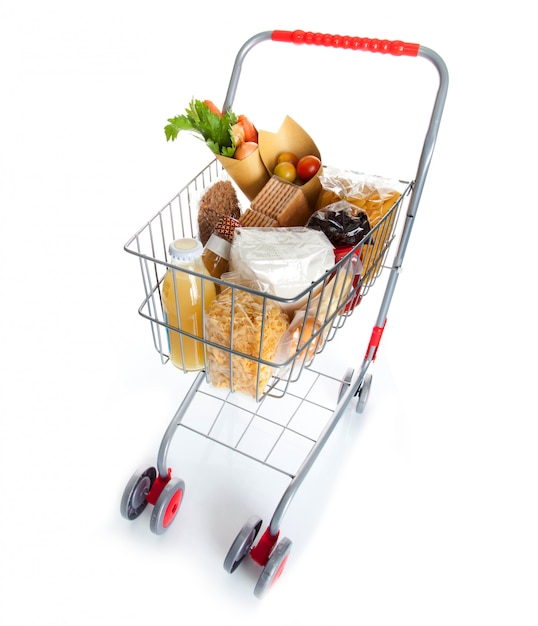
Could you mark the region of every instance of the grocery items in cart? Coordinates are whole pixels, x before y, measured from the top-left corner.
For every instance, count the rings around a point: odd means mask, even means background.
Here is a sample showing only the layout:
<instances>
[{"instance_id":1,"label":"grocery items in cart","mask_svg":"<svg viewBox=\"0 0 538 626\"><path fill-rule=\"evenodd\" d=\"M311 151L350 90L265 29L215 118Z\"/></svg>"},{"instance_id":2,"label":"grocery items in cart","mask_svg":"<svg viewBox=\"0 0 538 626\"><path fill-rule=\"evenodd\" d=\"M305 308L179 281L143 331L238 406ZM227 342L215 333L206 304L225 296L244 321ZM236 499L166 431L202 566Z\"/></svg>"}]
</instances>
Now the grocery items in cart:
<instances>
[{"instance_id":1,"label":"grocery items in cart","mask_svg":"<svg viewBox=\"0 0 538 626\"><path fill-rule=\"evenodd\" d=\"M227 269L218 279L217 274L226 267L226 250L212 270L216 294L229 288L229 304L235 316L235 304L247 298L242 292L260 296L268 308L270 301L287 315L291 329L283 337L277 351L266 345L263 331L259 344L244 344L234 338L238 324L230 324L224 342L215 345L206 335L196 342L199 349L210 347L228 364L229 373L218 377L219 385L228 380L228 389L236 394L240 386L259 401L266 395L280 396L325 347L345 324L347 317L375 283L396 232L397 217L411 189L411 183L398 183L398 200L371 229L364 217L367 211L339 198L332 206L352 207L358 214L357 220L340 217L343 233L334 228L326 230L331 238L337 232L345 237L333 244L325 232L309 226L281 227L277 220L251 208L253 202L244 204L250 208L241 211L238 197L244 201L235 182L231 181L218 160L214 160L196 176L139 231L126 246L127 251L139 256L144 282L145 298L139 313L150 320L155 347L163 363L170 360L170 345L193 345L193 334L179 326L165 311L161 299L163 275L171 266L167 242L180 236L202 240L202 223L207 237L206 252L211 255L208 244L220 221L234 227ZM232 362L237 366L258 359L264 367L259 370L254 363L249 370L255 378L248 384L235 385ZM273 190L261 208L270 212L272 193L280 194L279 187L270 180L266 185ZM250 212L271 222L258 225L244 219ZM336 219L340 213L329 206L315 210L313 217L325 211ZM361 269L366 249L370 267L367 274ZM265 388L256 383L259 371L263 371L260 381L267 381ZM290 204L274 204L282 211L288 211ZM357 241L344 249L338 244L344 241ZM178 301L177 319L181 319L181 307ZM230 211L240 215L238 220L230 216ZM249 377L242 368L243 379Z\"/></svg>"},{"instance_id":2,"label":"grocery items in cart","mask_svg":"<svg viewBox=\"0 0 538 626\"><path fill-rule=\"evenodd\" d=\"M229 217L238 220L241 214L241 208L236 189L229 180L222 179L216 181L203 190L203 194L199 201L197 220L199 237L203 245L205 246L222 218Z\"/></svg>"},{"instance_id":3,"label":"grocery items in cart","mask_svg":"<svg viewBox=\"0 0 538 626\"><path fill-rule=\"evenodd\" d=\"M220 278L229 268L230 253L235 229L239 226L239 222L230 216L225 216L220 219L215 228L215 230L210 236L204 248L202 255L202 259L206 268L210 275L216 278Z\"/></svg>"},{"instance_id":4,"label":"grocery items in cart","mask_svg":"<svg viewBox=\"0 0 538 626\"><path fill-rule=\"evenodd\" d=\"M236 229L230 255L230 269L244 280L254 281L266 286L266 291L282 299L279 303L286 313L292 313L302 305L297 297L334 266L334 248L324 234L304 227L280 228L241 228Z\"/></svg>"},{"instance_id":5,"label":"grocery items in cart","mask_svg":"<svg viewBox=\"0 0 538 626\"><path fill-rule=\"evenodd\" d=\"M290 182L273 175L262 188L239 219L240 224L245 227L288 227L305 226L311 215L311 210L306 196L302 187L295 183Z\"/></svg>"},{"instance_id":6,"label":"grocery items in cart","mask_svg":"<svg viewBox=\"0 0 538 626\"><path fill-rule=\"evenodd\" d=\"M290 116L286 115L279 129L275 132L260 128L259 135L259 148L260 158L264 164L270 176L274 175L276 168L283 153L287 152L293 155L292 159L297 158L297 168L300 161L307 159L315 160L318 165L317 172L310 171L308 179L304 180L299 177L293 183L300 188L312 212L315 207L316 201L321 187L319 178L322 168L322 156L319 148L310 134L294 119Z\"/></svg>"},{"instance_id":7,"label":"grocery items in cart","mask_svg":"<svg viewBox=\"0 0 538 626\"><path fill-rule=\"evenodd\" d=\"M345 235L348 228L353 228L353 222L345 218L350 217L368 229L377 227L377 231L364 248L362 254L362 276L365 284L371 283L379 271L383 251L389 244L394 225L395 213L390 211L401 197L401 192L397 188L399 183L380 176L370 175L326 166L320 176L321 190L317 200L317 210L313 217L310 226L332 233L331 239L337 244L345 241ZM344 211L338 219L334 218L333 209L339 209L345 206ZM339 204L345 201L345 205Z\"/></svg>"},{"instance_id":8,"label":"grocery items in cart","mask_svg":"<svg viewBox=\"0 0 538 626\"><path fill-rule=\"evenodd\" d=\"M257 398L261 398L272 376L282 377L289 366L290 359L295 360L295 353L307 349L308 363L321 345L326 334L313 333L328 325L327 321L337 308L347 302L352 276L342 268L338 273L338 279L319 282L319 278L331 271L335 263L333 246L323 233L303 227L275 228L240 227L235 229L230 255L230 271L222 275L225 285L206 312L205 337L207 341L207 378L212 385ZM292 335L287 332L292 318L294 323ZM314 290L310 286L317 281L318 285Z\"/></svg>"},{"instance_id":9,"label":"grocery items in cart","mask_svg":"<svg viewBox=\"0 0 538 626\"><path fill-rule=\"evenodd\" d=\"M244 115L237 115L229 105L221 110L208 100L199 100L193 98L183 114L169 119L165 129L166 139L174 141L177 137L180 131L188 131L204 141L246 196L250 200L258 193L268 179L269 175L261 158L258 146L258 131L252 122Z\"/></svg>"},{"instance_id":10,"label":"grocery items in cart","mask_svg":"<svg viewBox=\"0 0 538 626\"><path fill-rule=\"evenodd\" d=\"M166 140L175 140L181 130L192 133L205 142L214 154L241 160L252 151L252 145L257 146L258 140L258 132L252 121L243 114L237 116L230 106L221 111L211 100L200 100L192 98L184 113L169 119L165 129Z\"/></svg>"},{"instance_id":11,"label":"grocery items in cart","mask_svg":"<svg viewBox=\"0 0 538 626\"><path fill-rule=\"evenodd\" d=\"M163 363L175 358L175 337L185 357L185 346L199 345L197 367L201 367L164 433L154 467L141 467L128 482L121 499L121 514L130 521L140 516L148 503L153 507L149 527L156 535L168 530L183 500L185 484L167 464L171 440L181 428L289 477L290 481L262 532L263 520L254 511L231 540L223 562L225 571L232 574L246 557L261 568L254 592L260 598L278 580L288 560L293 542L281 534L282 522L297 491L349 406L362 413L370 393L372 375L369 371L377 355L424 186L447 93L448 73L441 56L419 44L297 31L265 31L249 39L238 52L222 110L196 100L190 114L214 125L220 136L214 159L128 240L124 249L138 258L145 295L138 312L150 322L155 347ZM289 117L276 134L259 130L257 147L244 159L232 158L240 136L230 127L239 120L230 114L245 57L253 47L264 42L295 45L297 49L315 45L331 51L337 64L340 53L368 51L386 55L422 58L432 63L439 75L439 83L415 178L408 183L322 166L312 178L297 185L306 198L310 214L320 210L311 226L291 227L281 202L300 202L301 194L275 180L274 168L282 152L321 157L311 138ZM222 216L222 202L215 202L224 173L231 179L224 193L241 215L230 215L242 223L234 232L228 272L209 278L202 263L197 271L174 265L174 251L168 252L168 242L180 238L209 240ZM360 352L357 366L339 373L318 368L317 356L334 338L357 308L382 274L387 280L365 353ZM289 235L295 227L309 232L308 237L323 235L327 243L327 259L307 257L300 260L309 244L297 242L285 252L278 246L268 255L273 238ZM203 293L194 308L174 280L182 274L196 286L218 284L218 290ZM266 233L268 237L258 241L255 253L246 253L239 239L251 229L249 237ZM183 310L196 309L196 329L183 327ZM252 203L241 212L234 196L234 185ZM271 193L253 208L254 199L271 183ZM166 135L184 129L182 120L173 122ZM284 191L284 196L273 207L270 196ZM195 201L208 190L211 203ZM392 259L387 258L395 240L397 244ZM277 264L285 256L284 270ZM262 441L254 450L253 439Z\"/></svg>"},{"instance_id":12,"label":"grocery items in cart","mask_svg":"<svg viewBox=\"0 0 538 626\"><path fill-rule=\"evenodd\" d=\"M353 291L355 278L356 255L351 255L348 262L338 267L319 291L311 292L312 297L308 299L308 303L295 310L288 330L281 343L279 357L284 361L291 361L292 379L298 378L292 372L300 372L303 367L311 364L316 354L322 350L326 339L333 327L331 322L335 315L343 313L349 307L350 295Z\"/></svg>"},{"instance_id":13,"label":"grocery items in cart","mask_svg":"<svg viewBox=\"0 0 538 626\"><path fill-rule=\"evenodd\" d=\"M171 243L169 247L171 266L167 271L162 284L162 303L167 329L171 362L179 368L186 371L194 371L204 369L204 362L203 325L204 313L216 296L215 282L196 274L209 275L202 261L203 248L200 242L193 238L182 238Z\"/></svg>"},{"instance_id":14,"label":"grocery items in cart","mask_svg":"<svg viewBox=\"0 0 538 626\"><path fill-rule=\"evenodd\" d=\"M242 393L255 398L261 396L273 373L273 367L269 364L274 358L281 340L289 325L289 318L282 310L278 303L261 295L242 289L225 288L215 299L207 311L205 329L208 344L207 351L207 379L215 388L223 388Z\"/></svg>"},{"instance_id":15,"label":"grocery items in cart","mask_svg":"<svg viewBox=\"0 0 538 626\"><path fill-rule=\"evenodd\" d=\"M362 245L357 246L339 247L335 248L335 260L338 261L348 258L350 259L350 265L349 269L352 276L352 284L351 289L354 295L344 307L344 313L349 313L361 302L361 288L363 281Z\"/></svg>"},{"instance_id":16,"label":"grocery items in cart","mask_svg":"<svg viewBox=\"0 0 538 626\"><path fill-rule=\"evenodd\" d=\"M367 212L363 209L358 208L346 200L339 200L316 211L310 216L307 225L310 228L323 232L336 249L350 247L352 247L359 243L370 230L370 224Z\"/></svg>"},{"instance_id":17,"label":"grocery items in cart","mask_svg":"<svg viewBox=\"0 0 538 626\"><path fill-rule=\"evenodd\" d=\"M351 311L360 301L359 287L362 279L363 270L362 255L362 241L367 241L366 237L371 229L367 212L346 200L342 199L322 207L314 212L309 219L307 227L324 233L335 248L335 257L337 261L351 254L351 272L353 276L353 284L356 294L355 298L346 305L345 312Z\"/></svg>"}]
</instances>

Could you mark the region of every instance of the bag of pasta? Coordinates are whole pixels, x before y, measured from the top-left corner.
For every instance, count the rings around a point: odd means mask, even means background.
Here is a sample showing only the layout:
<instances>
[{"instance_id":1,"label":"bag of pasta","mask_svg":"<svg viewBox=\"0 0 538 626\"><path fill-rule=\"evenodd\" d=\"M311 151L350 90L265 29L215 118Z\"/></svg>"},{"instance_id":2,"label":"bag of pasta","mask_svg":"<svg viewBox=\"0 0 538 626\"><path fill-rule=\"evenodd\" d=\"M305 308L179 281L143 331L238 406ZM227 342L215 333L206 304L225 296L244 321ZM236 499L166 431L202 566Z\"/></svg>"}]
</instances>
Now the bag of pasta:
<instances>
[{"instance_id":1,"label":"bag of pasta","mask_svg":"<svg viewBox=\"0 0 538 626\"><path fill-rule=\"evenodd\" d=\"M380 271L385 252L390 242L396 217L396 211L391 211L401 196L401 192L397 190L398 183L389 179L335 168L326 167L320 177L322 189L318 198L317 211L337 202L343 200L366 212L371 229L368 244L364 249L362 255L362 262L363 266L362 275L364 284L368 284L373 281Z\"/></svg>"},{"instance_id":2,"label":"bag of pasta","mask_svg":"<svg viewBox=\"0 0 538 626\"><path fill-rule=\"evenodd\" d=\"M248 289L243 288L245 283L240 284L224 288L213 301L205 315L205 337L207 341L206 364L209 381L215 387L224 388L260 399L274 371L272 363L281 339L289 327L289 318L282 310L277 302L271 298L261 284L248 283ZM236 274L228 273L221 277L229 283L233 283L239 278Z\"/></svg>"}]
</instances>

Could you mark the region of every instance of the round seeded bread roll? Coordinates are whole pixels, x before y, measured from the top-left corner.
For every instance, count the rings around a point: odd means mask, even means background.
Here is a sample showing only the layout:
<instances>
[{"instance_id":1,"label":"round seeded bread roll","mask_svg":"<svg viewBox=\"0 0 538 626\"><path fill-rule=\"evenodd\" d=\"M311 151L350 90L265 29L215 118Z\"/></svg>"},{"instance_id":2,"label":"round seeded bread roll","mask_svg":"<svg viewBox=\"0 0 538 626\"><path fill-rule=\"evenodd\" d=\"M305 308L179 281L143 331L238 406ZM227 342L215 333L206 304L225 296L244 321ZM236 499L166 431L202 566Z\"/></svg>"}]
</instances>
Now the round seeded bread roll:
<instances>
[{"instance_id":1,"label":"round seeded bread roll","mask_svg":"<svg viewBox=\"0 0 538 626\"><path fill-rule=\"evenodd\" d=\"M214 231L220 219L225 216L231 217L237 220L241 216L241 211L239 201L235 189L230 181L217 181L205 191L200 200L199 205L198 219L199 237L204 247Z\"/></svg>"}]
</instances>

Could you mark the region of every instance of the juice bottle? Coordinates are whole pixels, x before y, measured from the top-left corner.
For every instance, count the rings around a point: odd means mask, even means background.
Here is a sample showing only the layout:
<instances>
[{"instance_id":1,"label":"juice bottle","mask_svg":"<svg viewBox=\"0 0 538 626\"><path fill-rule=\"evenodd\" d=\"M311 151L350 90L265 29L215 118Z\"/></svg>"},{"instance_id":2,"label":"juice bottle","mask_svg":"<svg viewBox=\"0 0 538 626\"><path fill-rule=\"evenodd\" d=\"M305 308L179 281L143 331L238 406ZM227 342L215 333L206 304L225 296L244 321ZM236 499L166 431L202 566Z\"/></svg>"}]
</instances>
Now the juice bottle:
<instances>
[{"instance_id":1,"label":"juice bottle","mask_svg":"<svg viewBox=\"0 0 538 626\"><path fill-rule=\"evenodd\" d=\"M169 249L171 259L170 264L178 268L177 270L169 268L164 277L162 289L162 303L166 323L173 328L167 328L171 362L185 372L204 369L204 344L200 341L181 334L176 328L203 339L203 311L207 309L216 295L215 284L210 278L201 258L203 247L198 240L190 238L182 238L171 243ZM189 270L208 276L207 280L182 270Z\"/></svg>"}]
</instances>

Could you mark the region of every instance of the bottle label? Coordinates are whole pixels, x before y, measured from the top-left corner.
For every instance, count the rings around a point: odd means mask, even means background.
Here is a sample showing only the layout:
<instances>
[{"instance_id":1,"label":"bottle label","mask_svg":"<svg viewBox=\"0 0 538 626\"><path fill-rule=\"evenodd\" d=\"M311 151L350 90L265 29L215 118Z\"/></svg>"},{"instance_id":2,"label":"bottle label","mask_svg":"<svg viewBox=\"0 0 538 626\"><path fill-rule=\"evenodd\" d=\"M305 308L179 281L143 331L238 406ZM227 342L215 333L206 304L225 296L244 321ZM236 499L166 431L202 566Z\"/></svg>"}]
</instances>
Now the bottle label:
<instances>
[{"instance_id":1,"label":"bottle label","mask_svg":"<svg viewBox=\"0 0 538 626\"><path fill-rule=\"evenodd\" d=\"M216 255L221 257L225 259L225 260L229 260L231 244L217 235L213 233L206 244L206 248L212 252Z\"/></svg>"}]
</instances>

